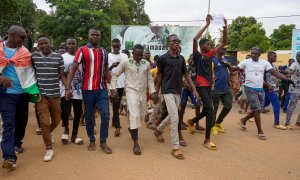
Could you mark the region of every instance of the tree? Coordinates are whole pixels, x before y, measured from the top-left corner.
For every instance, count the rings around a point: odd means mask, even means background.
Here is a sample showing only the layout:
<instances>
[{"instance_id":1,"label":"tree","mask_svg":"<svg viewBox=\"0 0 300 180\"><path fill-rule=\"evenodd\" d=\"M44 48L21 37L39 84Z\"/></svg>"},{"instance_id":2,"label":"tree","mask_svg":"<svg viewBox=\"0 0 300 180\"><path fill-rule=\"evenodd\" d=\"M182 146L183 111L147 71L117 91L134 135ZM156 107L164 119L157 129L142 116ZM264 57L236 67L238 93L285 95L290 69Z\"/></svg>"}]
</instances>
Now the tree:
<instances>
[{"instance_id":1,"label":"tree","mask_svg":"<svg viewBox=\"0 0 300 180\"><path fill-rule=\"evenodd\" d=\"M101 41L101 45L105 47L110 47L110 35L111 25L123 25L132 24L147 25L151 22L144 10L144 0L88 0L90 1L82 0L46 0L54 10L48 16L44 17L39 26L40 31L52 37L54 42L54 46L57 47L60 43L65 41L69 36L73 36L78 39L80 45L87 43L87 30L92 27L100 29L102 34Z\"/></svg>"},{"instance_id":2,"label":"tree","mask_svg":"<svg viewBox=\"0 0 300 180\"><path fill-rule=\"evenodd\" d=\"M240 16L231 22L233 23L229 25L228 30L228 39L229 49L234 50L244 50L242 51L248 50L252 47L256 46L260 48L264 51L268 50L270 47L270 42L268 38L266 37L266 33L263 27L262 28L262 23L257 22L255 18L253 17L240 17Z\"/></svg>"},{"instance_id":3,"label":"tree","mask_svg":"<svg viewBox=\"0 0 300 180\"><path fill-rule=\"evenodd\" d=\"M271 41L272 48L276 50L289 50L291 49L292 39L292 32L294 28L295 30L295 24L291 24L289 25L281 24L278 29L274 29L273 32L270 37Z\"/></svg>"},{"instance_id":4,"label":"tree","mask_svg":"<svg viewBox=\"0 0 300 180\"><path fill-rule=\"evenodd\" d=\"M35 28L35 23L37 19L36 16L37 9L35 3L31 0L1 0L0 13L0 29L3 34L3 31L7 31L10 26L13 25L19 25L23 27L32 31L34 31L36 27Z\"/></svg>"}]
</instances>

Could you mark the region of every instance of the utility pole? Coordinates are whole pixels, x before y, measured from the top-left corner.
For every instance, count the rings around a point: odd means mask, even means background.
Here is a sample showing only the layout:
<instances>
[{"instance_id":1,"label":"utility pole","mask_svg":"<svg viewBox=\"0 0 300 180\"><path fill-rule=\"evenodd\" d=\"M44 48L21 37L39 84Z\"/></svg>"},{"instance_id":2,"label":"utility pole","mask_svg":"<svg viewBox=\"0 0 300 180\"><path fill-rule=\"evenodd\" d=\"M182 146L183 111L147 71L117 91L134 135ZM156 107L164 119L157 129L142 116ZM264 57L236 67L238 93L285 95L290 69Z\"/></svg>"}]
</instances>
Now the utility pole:
<instances>
[{"instance_id":1,"label":"utility pole","mask_svg":"<svg viewBox=\"0 0 300 180\"><path fill-rule=\"evenodd\" d=\"M208 14L210 14L210 0L208 0ZM207 27L206 36L206 38L208 38L209 32L209 27Z\"/></svg>"}]
</instances>

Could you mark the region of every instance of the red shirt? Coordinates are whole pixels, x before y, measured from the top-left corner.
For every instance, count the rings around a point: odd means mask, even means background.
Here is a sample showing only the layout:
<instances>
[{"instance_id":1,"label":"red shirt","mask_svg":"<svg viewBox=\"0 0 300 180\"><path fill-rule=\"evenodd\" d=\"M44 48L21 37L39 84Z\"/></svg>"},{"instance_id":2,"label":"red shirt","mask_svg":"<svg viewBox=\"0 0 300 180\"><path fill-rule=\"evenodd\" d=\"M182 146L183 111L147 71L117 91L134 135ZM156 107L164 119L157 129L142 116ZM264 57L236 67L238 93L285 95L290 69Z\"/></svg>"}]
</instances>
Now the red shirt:
<instances>
[{"instance_id":1,"label":"red shirt","mask_svg":"<svg viewBox=\"0 0 300 180\"><path fill-rule=\"evenodd\" d=\"M89 44L80 48L79 48L75 56L74 61L74 62L78 63L82 63L83 71L83 79L82 90L92 90L107 89L106 83L104 77L105 66L108 66L108 54L106 50L100 47L94 48L93 48L91 44Z\"/></svg>"}]
</instances>

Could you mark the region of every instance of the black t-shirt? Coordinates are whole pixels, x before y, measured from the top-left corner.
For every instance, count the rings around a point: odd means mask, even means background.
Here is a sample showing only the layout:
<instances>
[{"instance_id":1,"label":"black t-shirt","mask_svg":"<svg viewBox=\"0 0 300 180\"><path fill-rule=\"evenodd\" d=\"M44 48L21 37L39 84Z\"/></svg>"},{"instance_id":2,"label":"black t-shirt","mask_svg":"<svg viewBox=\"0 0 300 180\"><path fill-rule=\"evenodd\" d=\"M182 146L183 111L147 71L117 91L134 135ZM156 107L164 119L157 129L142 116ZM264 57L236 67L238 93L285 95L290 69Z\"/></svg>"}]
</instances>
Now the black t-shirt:
<instances>
[{"instance_id":1,"label":"black t-shirt","mask_svg":"<svg viewBox=\"0 0 300 180\"><path fill-rule=\"evenodd\" d=\"M200 87L211 86L212 82L212 58L215 53L215 49L213 49L206 54L202 54L198 51L194 53L193 54L194 65L196 70L196 86Z\"/></svg>"},{"instance_id":2,"label":"black t-shirt","mask_svg":"<svg viewBox=\"0 0 300 180\"><path fill-rule=\"evenodd\" d=\"M171 56L169 52L168 52L158 58L158 74L162 73L162 78L161 93L164 94L181 94L182 90L182 77L186 72L187 74L187 69L184 57L180 55L178 55L175 57Z\"/></svg>"}]
</instances>

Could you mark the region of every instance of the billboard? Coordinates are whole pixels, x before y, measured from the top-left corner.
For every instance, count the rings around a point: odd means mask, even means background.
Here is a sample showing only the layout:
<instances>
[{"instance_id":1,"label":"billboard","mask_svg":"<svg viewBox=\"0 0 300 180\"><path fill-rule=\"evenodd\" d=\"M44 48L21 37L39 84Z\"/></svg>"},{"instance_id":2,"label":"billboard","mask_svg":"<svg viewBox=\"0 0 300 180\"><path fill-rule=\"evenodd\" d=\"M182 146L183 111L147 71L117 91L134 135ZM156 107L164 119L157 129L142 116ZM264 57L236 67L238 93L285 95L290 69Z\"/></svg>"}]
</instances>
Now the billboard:
<instances>
[{"instance_id":1,"label":"billboard","mask_svg":"<svg viewBox=\"0 0 300 180\"><path fill-rule=\"evenodd\" d=\"M300 51L300 29L294 29L292 35L292 58L295 59L296 59L296 53Z\"/></svg>"},{"instance_id":2,"label":"billboard","mask_svg":"<svg viewBox=\"0 0 300 180\"><path fill-rule=\"evenodd\" d=\"M147 49L151 50L151 56L164 54L167 50L167 37L172 34L176 34L181 41L181 45L182 50L181 54L186 58L192 53L192 48L193 38L200 29L200 26L134 26L122 25L120 26L116 25L111 27L111 39L118 38L121 42L121 49L125 49L132 50L135 44L141 44Z\"/></svg>"}]
</instances>

